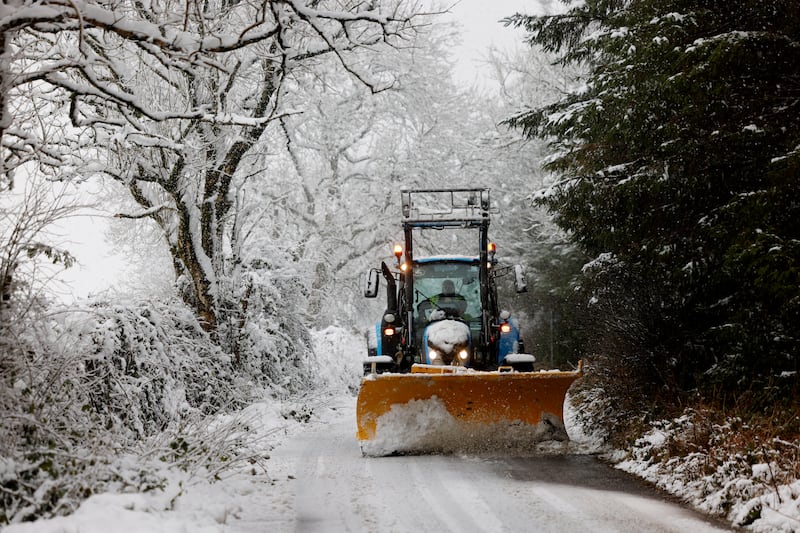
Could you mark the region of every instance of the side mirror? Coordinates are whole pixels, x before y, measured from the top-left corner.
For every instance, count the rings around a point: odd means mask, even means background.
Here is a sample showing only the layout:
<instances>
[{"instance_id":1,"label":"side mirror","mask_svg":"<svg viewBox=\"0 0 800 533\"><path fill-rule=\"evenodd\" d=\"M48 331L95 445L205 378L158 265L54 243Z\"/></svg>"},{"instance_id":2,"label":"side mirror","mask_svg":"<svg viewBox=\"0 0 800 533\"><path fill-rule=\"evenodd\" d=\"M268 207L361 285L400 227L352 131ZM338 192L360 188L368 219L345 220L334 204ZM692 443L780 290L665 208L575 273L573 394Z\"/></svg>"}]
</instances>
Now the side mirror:
<instances>
[{"instance_id":1,"label":"side mirror","mask_svg":"<svg viewBox=\"0 0 800 533\"><path fill-rule=\"evenodd\" d=\"M517 293L523 293L527 292L527 284L524 272L524 268L520 265L514 265L515 281L515 287Z\"/></svg>"},{"instance_id":2,"label":"side mirror","mask_svg":"<svg viewBox=\"0 0 800 533\"><path fill-rule=\"evenodd\" d=\"M373 298L377 297L379 286L379 282L380 270L373 268L368 271L366 278L366 282L364 290L364 296L368 298Z\"/></svg>"}]
</instances>

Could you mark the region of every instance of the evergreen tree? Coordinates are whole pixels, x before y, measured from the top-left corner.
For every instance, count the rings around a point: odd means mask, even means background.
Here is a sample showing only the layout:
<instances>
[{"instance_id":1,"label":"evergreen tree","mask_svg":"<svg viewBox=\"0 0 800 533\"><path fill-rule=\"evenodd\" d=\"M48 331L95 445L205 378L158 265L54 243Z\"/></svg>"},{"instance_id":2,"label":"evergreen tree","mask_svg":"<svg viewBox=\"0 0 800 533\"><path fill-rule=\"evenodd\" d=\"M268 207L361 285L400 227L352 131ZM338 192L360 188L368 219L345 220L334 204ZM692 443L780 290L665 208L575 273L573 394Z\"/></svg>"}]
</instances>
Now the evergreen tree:
<instances>
[{"instance_id":1,"label":"evergreen tree","mask_svg":"<svg viewBox=\"0 0 800 533\"><path fill-rule=\"evenodd\" d=\"M557 103L525 112L508 121L530 135L548 138L558 154L548 166L560 177L540 201L555 213L557 221L594 260L583 269L582 286L590 298L591 352L599 352L601 365L617 383L637 383L642 393L685 391L704 384L722 384L728 391L779 385L775 390L797 388L800 310L800 126L800 4L793 0L587 0L559 15L535 17L516 14L508 23L528 29L530 44L558 54L562 64L583 64L587 69L586 83Z\"/></svg>"}]
</instances>

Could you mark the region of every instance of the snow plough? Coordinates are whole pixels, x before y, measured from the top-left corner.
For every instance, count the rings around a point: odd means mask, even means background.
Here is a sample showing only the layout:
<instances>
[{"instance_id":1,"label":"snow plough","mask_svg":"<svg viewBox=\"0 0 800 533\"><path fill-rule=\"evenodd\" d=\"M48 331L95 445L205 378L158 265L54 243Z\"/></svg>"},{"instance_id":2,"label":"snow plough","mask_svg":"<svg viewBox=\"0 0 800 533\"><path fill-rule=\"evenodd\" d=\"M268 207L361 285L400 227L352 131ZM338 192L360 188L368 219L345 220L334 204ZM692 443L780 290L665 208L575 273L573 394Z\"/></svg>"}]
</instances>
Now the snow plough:
<instances>
[{"instance_id":1,"label":"snow plough","mask_svg":"<svg viewBox=\"0 0 800 533\"><path fill-rule=\"evenodd\" d=\"M403 244L394 245L394 269L382 261L380 268L371 269L366 277L364 295L372 299L378 296L381 277L386 281L386 309L371 332L357 404L357 436L365 456L455 450L480 450L552 440L568 440L563 421L563 405L568 388L581 374L582 368L572 371L534 370L535 356L526 354L517 319L499 306L497 279L513 273L516 292L527 291L522 267L501 265L496 257L496 246L487 238L492 210L489 188L401 190ZM471 230L472 254L415 256L415 234L428 230Z\"/></svg>"}]
</instances>

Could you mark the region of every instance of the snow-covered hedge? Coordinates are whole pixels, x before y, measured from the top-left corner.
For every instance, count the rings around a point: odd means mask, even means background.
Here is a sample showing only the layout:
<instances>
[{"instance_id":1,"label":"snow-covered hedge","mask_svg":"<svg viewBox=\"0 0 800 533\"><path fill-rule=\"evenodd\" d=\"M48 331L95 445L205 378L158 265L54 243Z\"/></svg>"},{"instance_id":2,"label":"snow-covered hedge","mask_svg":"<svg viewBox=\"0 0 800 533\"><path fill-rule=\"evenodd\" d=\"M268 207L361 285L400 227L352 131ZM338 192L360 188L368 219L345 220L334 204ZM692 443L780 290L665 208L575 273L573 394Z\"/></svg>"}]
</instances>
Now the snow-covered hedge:
<instances>
[{"instance_id":1,"label":"snow-covered hedge","mask_svg":"<svg viewBox=\"0 0 800 533\"><path fill-rule=\"evenodd\" d=\"M680 418L652 422L650 431L636 441L628 457L618 464L619 468L637 474L673 494L681 497L702 511L725 519L737 526L747 526L751 531L775 532L779 531L796 532L800 526L795 518L800 510L800 442L768 437L775 428L755 427L739 418L723 417L718 413L688 409Z\"/></svg>"},{"instance_id":2,"label":"snow-covered hedge","mask_svg":"<svg viewBox=\"0 0 800 533\"><path fill-rule=\"evenodd\" d=\"M160 469L172 466L215 472L241 455L247 435L247 422L233 420L226 427L208 427L208 415L235 411L266 390L282 395L310 383L308 332L291 312L264 303L281 299L269 286L251 291L251 303L240 332L241 347L234 355L223 349L221 341L203 330L183 303L173 300L108 304L97 302L82 308L50 309L47 315L0 328L0 524L72 511L81 500L98 491L146 491L163 485ZM133 455L141 458L136 463L125 458Z\"/></svg>"},{"instance_id":3,"label":"snow-covered hedge","mask_svg":"<svg viewBox=\"0 0 800 533\"><path fill-rule=\"evenodd\" d=\"M225 311L226 320L220 327L221 344L234 358L234 366L258 383L268 385L279 393L290 393L306 389L312 385L314 378L309 362L312 358L312 342L304 321L300 319L296 310L300 308L301 290L295 283L296 279L275 279L270 271L262 269L252 269L242 273L235 279L230 280L232 284L227 293L232 295L227 303L221 306Z\"/></svg>"}]
</instances>

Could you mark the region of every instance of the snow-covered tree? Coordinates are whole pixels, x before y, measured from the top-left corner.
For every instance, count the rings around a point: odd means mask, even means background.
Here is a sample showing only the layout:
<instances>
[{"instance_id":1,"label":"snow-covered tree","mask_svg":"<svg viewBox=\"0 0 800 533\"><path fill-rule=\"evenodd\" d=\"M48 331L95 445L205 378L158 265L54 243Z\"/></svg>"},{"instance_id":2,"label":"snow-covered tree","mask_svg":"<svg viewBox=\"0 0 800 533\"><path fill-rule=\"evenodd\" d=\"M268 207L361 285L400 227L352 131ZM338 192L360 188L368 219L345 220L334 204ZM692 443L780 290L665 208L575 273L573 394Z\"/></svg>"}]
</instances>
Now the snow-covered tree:
<instances>
[{"instance_id":1,"label":"snow-covered tree","mask_svg":"<svg viewBox=\"0 0 800 533\"><path fill-rule=\"evenodd\" d=\"M60 183L55 186L47 182L43 176L35 175L19 181L16 187L0 194L0 341L7 332L10 325L24 323L31 309L44 305L44 283L54 275L55 270L48 271L48 267L69 268L76 261L69 251L58 245L57 240L46 231L76 212L78 208L73 202L69 184Z\"/></svg>"},{"instance_id":2,"label":"snow-covered tree","mask_svg":"<svg viewBox=\"0 0 800 533\"><path fill-rule=\"evenodd\" d=\"M530 32L530 43L559 54L563 64L584 64L589 70L585 84L555 104L530 110L511 121L528 135L546 137L558 154L549 166L561 178L541 201L555 212L556 220L595 261L585 268L584 288L589 289L595 326L593 348L610 359L618 384L633 375L646 391L696 387L698 375L736 387L750 387L754 383L796 384L799 340L794 325L800 316L800 247L798 243L798 130L800 95L796 88L800 55L799 20L795 2L592 0L575 5L563 15L532 17L517 15L512 21Z\"/></svg>"},{"instance_id":3,"label":"snow-covered tree","mask_svg":"<svg viewBox=\"0 0 800 533\"><path fill-rule=\"evenodd\" d=\"M399 193L401 188L481 185L490 186L498 181L495 147L485 139L496 127L496 119L475 103L481 97L455 85L451 63L444 59L453 37L447 25L435 24L418 32L409 46L370 58L369 70L398 79L393 88L375 95L332 70L305 81L302 99L316 104L304 114L281 118L286 142L280 147L290 163L278 190L284 198L279 198L276 190L267 191L282 215L270 222L280 224L308 271L309 313L319 323L364 318L359 275L378 261L391 256L391 244L401 236Z\"/></svg>"},{"instance_id":4,"label":"snow-covered tree","mask_svg":"<svg viewBox=\"0 0 800 533\"><path fill-rule=\"evenodd\" d=\"M176 276L183 281L183 295L211 331L216 328L222 304L219 291L220 277L226 273L233 224L236 180L247 179L236 174L243 160L249 158L271 122L284 115L302 112L302 107L286 108L281 100L292 91L300 72L312 71L327 56L335 57L340 67L375 93L390 87L395 80L373 76L358 63L359 58L391 45L410 31L413 13L398 2L371 3L283 0L252 3L128 2L111 6L101 3L24 2L19 6L4 6L4 19L2 129L5 160L22 161L24 153L50 146L46 137L19 139L21 114L13 113L17 95L33 87L47 93L56 105L67 105L73 128L91 129L93 145L111 148L111 157L96 149L97 159L79 169L84 174L103 172L123 184L142 209L121 216L153 219L163 232L172 255ZM54 155L47 162L58 165Z\"/></svg>"}]
</instances>

